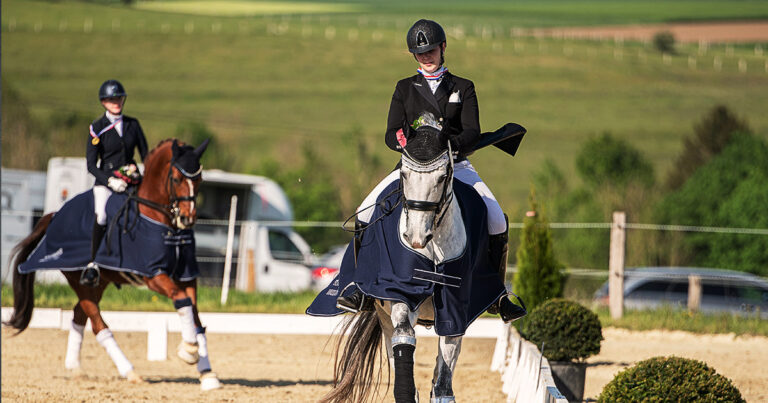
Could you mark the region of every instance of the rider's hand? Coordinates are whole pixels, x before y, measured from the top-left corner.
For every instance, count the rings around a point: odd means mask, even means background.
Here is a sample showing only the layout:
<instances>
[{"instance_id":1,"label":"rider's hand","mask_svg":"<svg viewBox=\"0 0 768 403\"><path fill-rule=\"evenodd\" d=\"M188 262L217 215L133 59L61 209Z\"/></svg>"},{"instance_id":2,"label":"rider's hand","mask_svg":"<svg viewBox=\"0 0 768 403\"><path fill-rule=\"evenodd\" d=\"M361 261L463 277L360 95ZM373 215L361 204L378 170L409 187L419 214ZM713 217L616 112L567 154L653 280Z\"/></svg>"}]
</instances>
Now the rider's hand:
<instances>
[{"instance_id":1,"label":"rider's hand","mask_svg":"<svg viewBox=\"0 0 768 403\"><path fill-rule=\"evenodd\" d=\"M123 180L119 178L115 177L109 177L108 180L108 186L115 192L116 192L120 193L125 191L127 187L127 183Z\"/></svg>"}]
</instances>

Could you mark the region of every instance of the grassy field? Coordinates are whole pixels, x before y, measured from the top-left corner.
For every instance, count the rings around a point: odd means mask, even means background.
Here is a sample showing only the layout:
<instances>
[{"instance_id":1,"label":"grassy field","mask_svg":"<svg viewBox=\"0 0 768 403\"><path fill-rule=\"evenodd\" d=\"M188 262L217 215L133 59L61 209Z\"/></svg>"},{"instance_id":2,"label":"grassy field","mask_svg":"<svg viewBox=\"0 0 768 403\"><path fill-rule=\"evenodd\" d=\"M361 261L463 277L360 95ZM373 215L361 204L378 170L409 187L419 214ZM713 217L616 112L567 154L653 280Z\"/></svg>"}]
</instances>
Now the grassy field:
<instances>
[{"instance_id":1,"label":"grassy field","mask_svg":"<svg viewBox=\"0 0 768 403\"><path fill-rule=\"evenodd\" d=\"M390 98L396 80L414 73L416 66L404 47L405 30L417 17L432 17L442 22L448 30L447 66L456 74L474 79L478 92L483 130L492 130L511 120L524 125L529 132L514 160L495 150L481 150L471 160L514 221L519 221L532 175L548 157L573 178L573 158L583 141L606 131L631 142L650 158L660 176L666 172L693 123L715 104L725 104L745 118L760 135L768 135L768 77L766 56L755 51L755 46L684 46L666 60L648 44L631 42L585 41L532 37L521 34L520 27L611 24L691 20L768 18L768 1L520 1L442 2L437 12L433 3L354 1L340 3L288 2L225 2L227 13L242 16L200 15L190 10L194 2L140 2L134 7L86 2L46 2L11 0L2 2L2 74L4 82L18 91L36 119L45 119L56 111L74 111L95 117L101 112L95 94L102 80L118 77L130 92L125 112L140 119L151 144L173 135L180 124L190 121L205 122L217 135L219 143L212 146L229 150L236 167L243 172L256 172L268 158L290 167L300 156L300 145L309 142L335 169L336 186L343 189L352 176L365 175L373 184L398 158L383 145L382 136ZM384 162L378 173L355 166L353 136L361 136ZM346 198L344 209L349 212L363 195ZM204 13L215 14L208 1Z\"/></svg>"}]
</instances>

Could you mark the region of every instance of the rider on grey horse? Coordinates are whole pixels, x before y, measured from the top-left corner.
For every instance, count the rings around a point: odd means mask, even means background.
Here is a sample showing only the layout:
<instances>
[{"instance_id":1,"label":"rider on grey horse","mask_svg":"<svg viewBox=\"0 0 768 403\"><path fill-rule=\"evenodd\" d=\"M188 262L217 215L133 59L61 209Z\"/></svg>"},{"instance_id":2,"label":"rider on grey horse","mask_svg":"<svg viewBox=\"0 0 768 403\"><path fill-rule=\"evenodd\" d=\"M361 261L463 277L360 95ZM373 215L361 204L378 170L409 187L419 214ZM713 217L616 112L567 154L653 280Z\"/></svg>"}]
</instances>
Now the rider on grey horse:
<instances>
[{"instance_id":1,"label":"rider on grey horse","mask_svg":"<svg viewBox=\"0 0 768 403\"><path fill-rule=\"evenodd\" d=\"M407 45L419 65L418 74L401 80L397 84L391 101L385 137L386 144L395 151L402 152L409 140L415 136L420 116L428 112L436 117L441 128L441 134L450 144L455 153L454 177L460 181L471 186L479 193L487 208L490 264L498 269L503 282L506 270L508 246L508 225L506 217L491 191L480 178L466 156L471 153L481 136L477 98L472 81L451 74L444 65L444 54L446 47L446 34L437 22L421 19L408 30ZM357 232L362 224L370 222L373 209L365 209L376 203L383 189L400 177L397 168L379 183L362 203L358 210ZM336 304L339 308L351 311L371 309L370 302L358 288L353 294L339 297ZM503 296L497 304L488 309L489 313L499 313L505 322L524 316L524 311Z\"/></svg>"}]
</instances>

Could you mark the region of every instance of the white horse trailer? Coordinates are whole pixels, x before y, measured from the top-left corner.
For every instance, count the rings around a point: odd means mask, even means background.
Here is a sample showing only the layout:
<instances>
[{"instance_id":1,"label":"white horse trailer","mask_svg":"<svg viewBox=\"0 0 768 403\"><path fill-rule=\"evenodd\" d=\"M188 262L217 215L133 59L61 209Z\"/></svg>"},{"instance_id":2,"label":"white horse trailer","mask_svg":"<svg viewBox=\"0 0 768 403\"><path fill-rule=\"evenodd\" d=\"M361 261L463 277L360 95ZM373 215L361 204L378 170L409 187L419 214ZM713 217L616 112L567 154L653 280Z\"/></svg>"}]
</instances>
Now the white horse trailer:
<instances>
[{"instance_id":1,"label":"white horse trailer","mask_svg":"<svg viewBox=\"0 0 768 403\"><path fill-rule=\"evenodd\" d=\"M11 283L11 275L8 261L11 249L24 238L31 233L34 225L42 214L44 207L46 176L46 172L1 168L1 192L2 218L1 223L2 249L1 273L3 283Z\"/></svg>"},{"instance_id":2,"label":"white horse trailer","mask_svg":"<svg viewBox=\"0 0 768 403\"><path fill-rule=\"evenodd\" d=\"M315 262L315 258L305 240L292 229L293 212L289 200L279 185L265 177L226 172L219 170L204 170L198 198L198 223L195 228L198 260L201 268L201 284L221 285L227 242L227 227L225 222L229 217L231 195L238 195L236 214L237 225L233 245L233 256L237 266L230 281L234 280L236 289L252 291L294 291L308 289L311 285L311 267ZM85 158L57 157L49 160L47 173L3 169L3 279L7 278L7 256L13 245L31 232L33 212L37 214L57 211L65 201L93 187L94 177L87 172ZM30 210L25 216L14 221L14 216L5 217L17 209ZM32 193L37 199L31 201Z\"/></svg>"}]
</instances>

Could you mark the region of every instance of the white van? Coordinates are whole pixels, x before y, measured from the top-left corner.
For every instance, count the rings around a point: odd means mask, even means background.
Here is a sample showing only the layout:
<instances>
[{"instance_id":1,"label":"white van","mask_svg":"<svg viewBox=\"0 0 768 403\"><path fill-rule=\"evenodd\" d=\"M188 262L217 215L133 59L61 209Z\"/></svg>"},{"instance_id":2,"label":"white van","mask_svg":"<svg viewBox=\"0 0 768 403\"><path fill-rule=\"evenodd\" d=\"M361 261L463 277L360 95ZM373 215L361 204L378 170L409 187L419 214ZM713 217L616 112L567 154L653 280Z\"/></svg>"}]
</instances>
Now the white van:
<instances>
[{"instance_id":1,"label":"white van","mask_svg":"<svg viewBox=\"0 0 768 403\"><path fill-rule=\"evenodd\" d=\"M232 173L216 170L205 170L198 194L198 223L195 227L197 250L200 264L211 272L223 273L223 264L215 265L221 269L217 270L209 263L220 262L226 251L226 226L222 225L229 215L231 196L237 194L236 218L240 224L237 228L234 248L237 258L237 267L233 272L235 287L240 290L265 292L306 290L311 286L311 267L315 262L315 258L305 240L291 228L290 223L294 218L290 203L282 189L274 181L261 176ZM220 284L221 275L213 282Z\"/></svg>"},{"instance_id":2,"label":"white van","mask_svg":"<svg viewBox=\"0 0 768 403\"><path fill-rule=\"evenodd\" d=\"M233 261L237 265L230 278L239 290L267 292L278 291L296 291L311 288L311 267L316 260L308 244L290 225L293 218L292 207L283 190L273 181L265 177L214 170L203 170L203 181L200 186L198 200L198 223L195 228L198 261L201 269L200 284L221 286L224 269L230 201L232 195L238 195L236 214L237 223L233 251ZM87 172L85 158L57 157L49 160L45 192L45 212L57 211L65 201L93 186L94 178Z\"/></svg>"}]
</instances>

